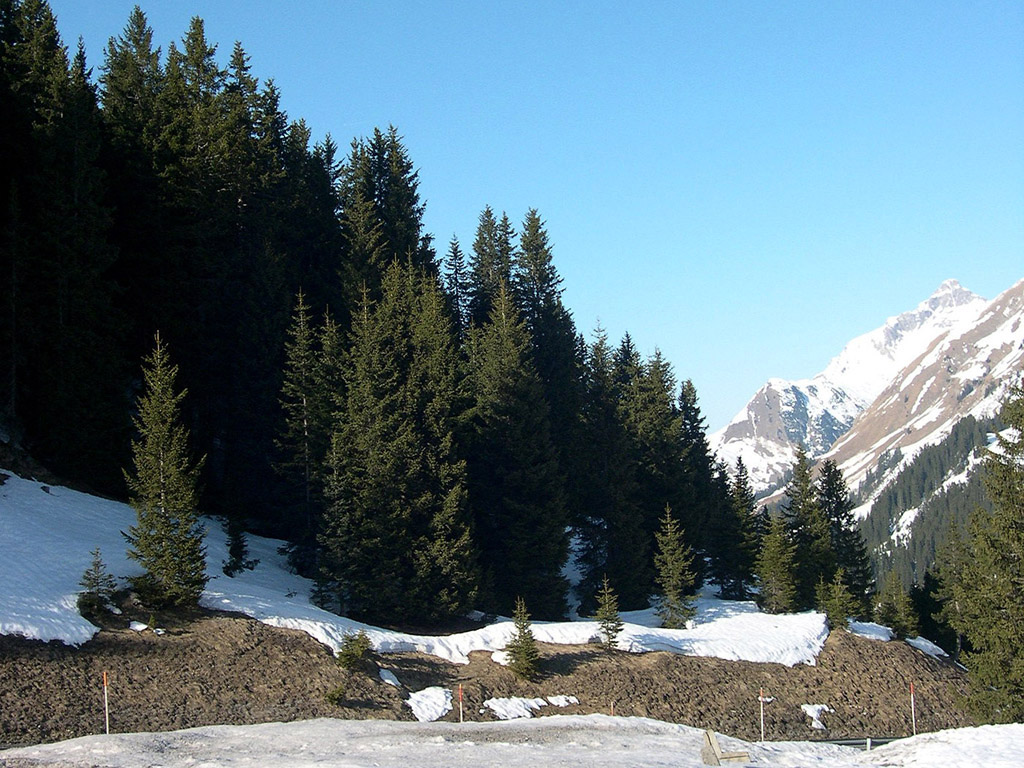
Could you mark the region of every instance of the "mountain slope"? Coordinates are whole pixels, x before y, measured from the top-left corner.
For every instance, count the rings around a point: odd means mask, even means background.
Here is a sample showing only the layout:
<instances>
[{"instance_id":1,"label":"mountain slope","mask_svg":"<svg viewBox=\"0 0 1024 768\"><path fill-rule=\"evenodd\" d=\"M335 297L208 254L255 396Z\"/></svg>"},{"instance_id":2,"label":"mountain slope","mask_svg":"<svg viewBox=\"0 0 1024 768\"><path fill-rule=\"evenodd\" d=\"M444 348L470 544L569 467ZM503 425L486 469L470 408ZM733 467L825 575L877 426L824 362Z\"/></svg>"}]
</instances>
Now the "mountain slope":
<instances>
[{"instance_id":1,"label":"mountain slope","mask_svg":"<svg viewBox=\"0 0 1024 768\"><path fill-rule=\"evenodd\" d=\"M936 338L972 321L988 303L953 280L947 280L928 298L912 310L888 319L884 325L849 342L824 370L812 378L798 381L769 380L727 426L709 436L709 443L720 459L734 467L738 457L743 459L756 491L765 494L780 486L792 464L796 446L803 444L812 458L825 454L850 428L857 417L904 367L922 354Z\"/></svg>"},{"instance_id":2,"label":"mountain slope","mask_svg":"<svg viewBox=\"0 0 1024 768\"><path fill-rule=\"evenodd\" d=\"M1020 375L1024 361L1024 284L1022 280L987 304L974 317L966 316L950 326L890 382L876 399L858 418L854 427L840 438L827 455L839 464L851 488L857 488L885 455L900 451L903 460L888 471L889 476L910 462L923 447L937 443L949 435L956 423L965 417L990 418L997 413L1011 383ZM885 486L884 479L876 485Z\"/></svg>"}]
</instances>

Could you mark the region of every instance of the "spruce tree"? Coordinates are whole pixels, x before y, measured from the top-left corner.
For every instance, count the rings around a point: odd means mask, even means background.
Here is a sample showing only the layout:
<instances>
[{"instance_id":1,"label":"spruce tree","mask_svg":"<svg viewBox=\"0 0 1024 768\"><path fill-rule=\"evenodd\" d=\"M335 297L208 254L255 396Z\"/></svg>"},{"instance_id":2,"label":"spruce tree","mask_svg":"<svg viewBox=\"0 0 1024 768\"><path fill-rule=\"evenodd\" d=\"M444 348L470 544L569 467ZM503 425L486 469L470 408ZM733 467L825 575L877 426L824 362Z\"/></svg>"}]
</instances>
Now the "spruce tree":
<instances>
[{"instance_id":1,"label":"spruce tree","mask_svg":"<svg viewBox=\"0 0 1024 768\"><path fill-rule=\"evenodd\" d=\"M1024 719L1024 668L1020 649L1024 646L1024 484L1024 387L1018 384L1011 389L999 416L1006 428L999 433L997 448L989 451L985 465L985 492L992 505L991 513L979 507L970 517L966 545L953 568L944 569L948 599L946 609L955 630L966 636L970 650L964 654L971 686L967 703L971 714L981 722L1018 722Z\"/></svg>"},{"instance_id":2,"label":"spruce tree","mask_svg":"<svg viewBox=\"0 0 1024 768\"><path fill-rule=\"evenodd\" d=\"M80 612L93 614L104 609L110 601L117 588L117 581L108 571L102 559L100 548L96 546L91 553L92 559L90 567L84 572L79 584L83 589L78 598L78 605Z\"/></svg>"},{"instance_id":3,"label":"spruce tree","mask_svg":"<svg viewBox=\"0 0 1024 768\"><path fill-rule=\"evenodd\" d=\"M174 391L178 367L171 363L167 349L157 333L153 352L144 360L143 371L145 390L138 402L138 413L134 420L139 437L132 442L133 470L125 473L130 502L137 515L137 523L123 534L129 546L127 555L145 569L142 586L158 601L183 606L196 606L207 582L204 539L205 530L199 520L198 505L198 476L203 460L193 461L189 447L189 433L181 423L180 409L188 390Z\"/></svg>"},{"instance_id":4,"label":"spruce tree","mask_svg":"<svg viewBox=\"0 0 1024 768\"><path fill-rule=\"evenodd\" d=\"M819 581L817 591L816 606L818 610L826 615L831 630L847 629L847 618L860 616L861 604L850 591L846 583L845 575L842 568L838 568L831 582L827 583L823 580Z\"/></svg>"},{"instance_id":5,"label":"spruce tree","mask_svg":"<svg viewBox=\"0 0 1024 768\"><path fill-rule=\"evenodd\" d=\"M635 465L633 461L632 444L622 419L617 388L615 383L612 353L603 330L598 329L586 359L585 374L585 392L582 417L582 438L577 450L581 477L579 485L581 505L573 522L580 544L577 560L581 570L581 581L577 588L581 613L588 614L594 610L603 574L607 574L616 587L621 604L628 609L647 608L653 580L651 562L653 543L644 525L639 505Z\"/></svg>"},{"instance_id":6,"label":"spruce tree","mask_svg":"<svg viewBox=\"0 0 1024 768\"><path fill-rule=\"evenodd\" d=\"M508 667L519 677L525 680L534 680L537 676L539 669L539 652L535 638L530 627L530 616L527 610L525 602L520 596L515 599L515 608L513 616L514 626L514 635L505 648L509 661Z\"/></svg>"},{"instance_id":7,"label":"spruce tree","mask_svg":"<svg viewBox=\"0 0 1024 768\"><path fill-rule=\"evenodd\" d=\"M795 547L793 576L795 580L797 608L808 609L814 607L816 588L819 580L831 581L835 567L835 557L832 547L829 523L822 511L816 487L813 481L811 464L802 445L797 451L792 478L786 490L787 502L782 505L783 517L787 525L790 540Z\"/></svg>"},{"instance_id":8,"label":"spruce tree","mask_svg":"<svg viewBox=\"0 0 1024 768\"><path fill-rule=\"evenodd\" d=\"M619 613L617 596L611 588L607 576L605 576L598 597L598 604L595 616L600 628L602 646L609 650L616 647L616 640L623 628L623 622Z\"/></svg>"},{"instance_id":9,"label":"spruce tree","mask_svg":"<svg viewBox=\"0 0 1024 768\"><path fill-rule=\"evenodd\" d=\"M331 448L325 525L320 540L327 579L336 584L341 609L363 618L438 622L467 611L474 599L477 582L464 461L456 455L457 357L448 316L435 277L394 262L384 274L379 303L365 302L355 318L352 344L345 366L345 401Z\"/></svg>"},{"instance_id":10,"label":"spruce tree","mask_svg":"<svg viewBox=\"0 0 1024 768\"><path fill-rule=\"evenodd\" d=\"M891 571L888 575L881 591L877 596L877 601L875 609L875 618L877 622L892 629L895 636L900 639L917 636L918 632L918 620L908 593L896 573Z\"/></svg>"},{"instance_id":11,"label":"spruce tree","mask_svg":"<svg viewBox=\"0 0 1024 768\"><path fill-rule=\"evenodd\" d=\"M843 571L845 584L860 606L852 615L865 618L871 614L871 595L874 589L871 563L864 538L853 517L852 511L854 505L841 472L833 459L825 459L819 468L818 503L829 523L831 544L837 567Z\"/></svg>"},{"instance_id":12,"label":"spruce tree","mask_svg":"<svg viewBox=\"0 0 1024 768\"><path fill-rule=\"evenodd\" d=\"M658 588L657 605L657 614L662 620L662 626L671 629L683 628L697 615L692 595L695 585L692 551L685 541L684 534L672 514L670 506L666 505L660 529L656 535L657 549L655 556L656 579Z\"/></svg>"},{"instance_id":13,"label":"spruce tree","mask_svg":"<svg viewBox=\"0 0 1024 768\"><path fill-rule=\"evenodd\" d=\"M798 606L794 576L794 560L795 548L790 541L786 524L780 516L771 516L768 532L764 535L755 568L758 590L756 600L761 609L773 614L783 613L792 611Z\"/></svg>"},{"instance_id":14,"label":"spruce tree","mask_svg":"<svg viewBox=\"0 0 1024 768\"><path fill-rule=\"evenodd\" d=\"M517 595L527 598L536 613L547 620L564 617L567 582L560 572L568 556L567 517L557 455L550 438L547 404L531 358L529 334L503 285L497 295L487 324L473 330L469 340L469 372L467 383L472 402L466 416L470 488L481 558L490 593L488 605L495 612L509 612Z\"/></svg>"}]
</instances>

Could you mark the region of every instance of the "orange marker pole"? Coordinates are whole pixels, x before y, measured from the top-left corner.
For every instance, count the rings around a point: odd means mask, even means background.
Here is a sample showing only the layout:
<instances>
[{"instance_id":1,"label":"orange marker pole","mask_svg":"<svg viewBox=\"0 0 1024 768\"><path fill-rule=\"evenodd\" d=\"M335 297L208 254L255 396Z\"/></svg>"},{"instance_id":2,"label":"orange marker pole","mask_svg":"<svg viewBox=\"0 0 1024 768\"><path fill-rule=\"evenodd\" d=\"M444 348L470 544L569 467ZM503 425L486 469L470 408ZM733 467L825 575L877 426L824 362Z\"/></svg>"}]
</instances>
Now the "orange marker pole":
<instances>
[{"instance_id":1,"label":"orange marker pole","mask_svg":"<svg viewBox=\"0 0 1024 768\"><path fill-rule=\"evenodd\" d=\"M105 731L108 736L110 732L109 719L109 709L108 686L108 676L106 671L103 671L104 711L105 709Z\"/></svg>"},{"instance_id":2,"label":"orange marker pole","mask_svg":"<svg viewBox=\"0 0 1024 768\"><path fill-rule=\"evenodd\" d=\"M913 735L916 735L916 709L915 696L914 683L910 681L910 698L912 718Z\"/></svg>"}]
</instances>

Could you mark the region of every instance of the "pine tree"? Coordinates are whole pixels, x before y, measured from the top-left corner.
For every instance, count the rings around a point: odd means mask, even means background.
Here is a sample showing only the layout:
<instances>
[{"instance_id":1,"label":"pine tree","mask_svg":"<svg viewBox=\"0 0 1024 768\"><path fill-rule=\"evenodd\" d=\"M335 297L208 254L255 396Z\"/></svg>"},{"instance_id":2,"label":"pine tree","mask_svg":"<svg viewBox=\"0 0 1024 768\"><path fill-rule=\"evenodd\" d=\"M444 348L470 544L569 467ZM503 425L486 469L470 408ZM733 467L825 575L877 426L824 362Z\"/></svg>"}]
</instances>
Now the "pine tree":
<instances>
[{"instance_id":1,"label":"pine tree","mask_svg":"<svg viewBox=\"0 0 1024 768\"><path fill-rule=\"evenodd\" d=\"M469 326L468 304L469 300L469 279L464 255L457 237L453 236L443 262L444 284L446 294L450 303L457 337L461 340L464 338Z\"/></svg>"},{"instance_id":2,"label":"pine tree","mask_svg":"<svg viewBox=\"0 0 1024 768\"><path fill-rule=\"evenodd\" d=\"M787 525L790 540L795 547L793 576L795 581L797 608L808 609L814 607L816 586L820 580L831 581L834 572L835 558L832 548L829 524L821 509L809 459L802 446L797 451L792 478L786 490L787 501L782 507L783 517Z\"/></svg>"},{"instance_id":3,"label":"pine tree","mask_svg":"<svg viewBox=\"0 0 1024 768\"><path fill-rule=\"evenodd\" d=\"M818 503L829 523L831 544L837 567L843 571L845 584L850 593L857 600L859 607L852 615L865 618L871 614L871 595L874 590L871 564L864 538L853 517L852 511L854 505L841 472L833 459L825 459L819 468Z\"/></svg>"},{"instance_id":4,"label":"pine tree","mask_svg":"<svg viewBox=\"0 0 1024 768\"><path fill-rule=\"evenodd\" d=\"M111 599L117 588L117 581L108 571L102 559L100 548L96 547L91 551L92 558L91 565L83 574L80 584L84 591L79 595L78 604L81 613L95 613L104 609Z\"/></svg>"},{"instance_id":5,"label":"pine tree","mask_svg":"<svg viewBox=\"0 0 1024 768\"><path fill-rule=\"evenodd\" d=\"M981 722L1018 722L1024 719L1024 668L1020 649L1024 646L1024 484L1024 387L1018 384L1011 389L1000 413L1005 429L999 433L998 448L989 452L985 465L985 489L993 510L977 509L970 518L966 546L959 557L952 558L956 567L944 569L948 599L946 609L955 630L965 635L971 649L963 655L969 671L971 686L967 703L971 714Z\"/></svg>"},{"instance_id":6,"label":"pine tree","mask_svg":"<svg viewBox=\"0 0 1024 768\"><path fill-rule=\"evenodd\" d=\"M838 568L831 583L827 583L822 580L818 583L816 602L817 609L826 615L831 630L847 629L847 618L858 616L861 610L861 603L850 591L846 583L845 575L842 568Z\"/></svg>"},{"instance_id":7,"label":"pine tree","mask_svg":"<svg viewBox=\"0 0 1024 768\"><path fill-rule=\"evenodd\" d=\"M450 322L435 278L394 262L384 274L380 301L375 305L366 300L355 319L352 344L345 366L346 393L329 460L328 503L320 544L329 579L338 585L341 607L354 615L377 620L443 621L468 610L477 592L476 557L472 538L465 464L456 454L455 423L457 412L457 358Z\"/></svg>"},{"instance_id":8,"label":"pine tree","mask_svg":"<svg viewBox=\"0 0 1024 768\"><path fill-rule=\"evenodd\" d=\"M511 232L506 230L508 223L507 215L502 217L503 225L499 225L489 205L480 213L470 261L469 289L467 308L470 325L479 327L487 322L498 294L503 289L507 291L512 279L512 251Z\"/></svg>"},{"instance_id":9,"label":"pine tree","mask_svg":"<svg viewBox=\"0 0 1024 768\"><path fill-rule=\"evenodd\" d=\"M605 576L598 597L598 606L595 614L595 618L599 624L601 636L601 644L607 649L616 648L616 640L623 628L623 622L619 613L617 596L611 588L607 576Z\"/></svg>"},{"instance_id":10,"label":"pine tree","mask_svg":"<svg viewBox=\"0 0 1024 768\"><path fill-rule=\"evenodd\" d=\"M509 668L519 677L526 680L534 680L538 674L540 657L535 638L530 627L530 616L527 610L525 602L521 597L517 597L515 603L515 610L513 615L514 627L514 634L505 649L509 659Z\"/></svg>"},{"instance_id":11,"label":"pine tree","mask_svg":"<svg viewBox=\"0 0 1024 768\"><path fill-rule=\"evenodd\" d=\"M656 534L657 550L655 557L656 579L659 590L657 601L657 614L662 620L662 626L673 629L683 628L697 615L692 595L695 583L695 577L692 569L693 557L691 549L685 542L683 532L672 515L670 507L666 505L660 531Z\"/></svg>"},{"instance_id":12,"label":"pine tree","mask_svg":"<svg viewBox=\"0 0 1024 768\"><path fill-rule=\"evenodd\" d=\"M529 334L506 290L500 287L487 324L472 331L469 341L469 374L467 379L472 405L466 414L470 488L482 564L490 590L489 605L496 612L508 612L518 594L528 600L539 616L552 620L564 616L567 582L560 572L568 556L567 517L556 452L551 441L547 406L531 357Z\"/></svg>"},{"instance_id":13,"label":"pine tree","mask_svg":"<svg viewBox=\"0 0 1024 768\"><path fill-rule=\"evenodd\" d=\"M181 424L180 409L188 390L174 392L178 366L171 364L167 349L157 333L154 351L145 359L143 370L145 391L138 401L138 414L133 421L140 436L132 444L134 471L125 474L131 504L137 515L137 524L123 534L129 546L128 555L145 569L144 586L157 601L184 606L196 605L207 582L204 539L205 531L198 518L198 477L203 461L194 462L190 456L188 430Z\"/></svg>"},{"instance_id":14,"label":"pine tree","mask_svg":"<svg viewBox=\"0 0 1024 768\"><path fill-rule=\"evenodd\" d=\"M750 488L745 466L739 459L736 477L731 482L723 465L717 465L712 489L714 499L708 503L715 513L709 522L705 540L710 561L711 580L719 585L721 596L728 599L744 599L747 595L747 586L752 580L757 548L754 514L754 495Z\"/></svg>"},{"instance_id":15,"label":"pine tree","mask_svg":"<svg viewBox=\"0 0 1024 768\"><path fill-rule=\"evenodd\" d=\"M630 440L621 417L611 352L604 332L599 328L586 360L585 391L582 418L582 437L577 451L581 477L579 485L581 505L573 522L580 544L577 560L581 570L581 581L577 588L581 613L588 614L594 610L602 574L607 574L616 587L622 605L629 609L647 608L653 580L651 569L652 540L648 536L637 500L636 478Z\"/></svg>"},{"instance_id":16,"label":"pine tree","mask_svg":"<svg viewBox=\"0 0 1024 768\"><path fill-rule=\"evenodd\" d=\"M768 532L764 535L755 568L758 588L756 599L761 609L773 614L783 613L792 611L797 607L796 589L794 581L794 557L795 549L789 540L786 522L779 516L771 516Z\"/></svg>"},{"instance_id":17,"label":"pine tree","mask_svg":"<svg viewBox=\"0 0 1024 768\"><path fill-rule=\"evenodd\" d=\"M875 610L875 617L878 623L890 627L897 638L915 637L918 633L918 620L908 593L895 572L890 572L877 599Z\"/></svg>"}]
</instances>

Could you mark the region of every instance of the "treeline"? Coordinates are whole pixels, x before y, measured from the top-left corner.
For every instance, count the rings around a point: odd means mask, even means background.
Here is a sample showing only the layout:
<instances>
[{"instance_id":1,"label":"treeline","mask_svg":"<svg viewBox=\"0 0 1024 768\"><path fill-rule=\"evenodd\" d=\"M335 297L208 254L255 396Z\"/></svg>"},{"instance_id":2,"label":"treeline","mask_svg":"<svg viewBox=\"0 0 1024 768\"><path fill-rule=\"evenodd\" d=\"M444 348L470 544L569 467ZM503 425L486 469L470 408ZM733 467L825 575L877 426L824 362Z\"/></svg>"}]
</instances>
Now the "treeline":
<instances>
[{"instance_id":1,"label":"treeline","mask_svg":"<svg viewBox=\"0 0 1024 768\"><path fill-rule=\"evenodd\" d=\"M283 113L274 83L256 80L240 43L224 67L197 17L181 41L161 51L140 8L106 47L95 78L81 46L69 55L48 5L40 0L0 2L0 97L2 101L0 383L3 424L32 454L71 479L122 497L133 434L133 412L143 387L137 361L150 357L157 332L188 393L180 408L197 460L203 457L200 511L228 517L236 537L242 526L288 539L296 568L318 579L320 599L361 617L440 621L473 605L508 613L519 595L539 617L560 617L567 609L567 584L561 574L572 545L579 554L581 610L590 611L605 575L626 609L644 606L655 587L655 535L667 507L695 555L694 568L743 595L751 556L726 534L740 527L736 488L708 451L696 390L657 353L644 360L628 336L613 345L599 328L588 343L566 309L543 218L532 209L518 223L485 207L468 249L453 238L442 257L425 231L417 171L395 127L355 139L343 153L330 137L313 143L308 127Z\"/></svg>"}]
</instances>

